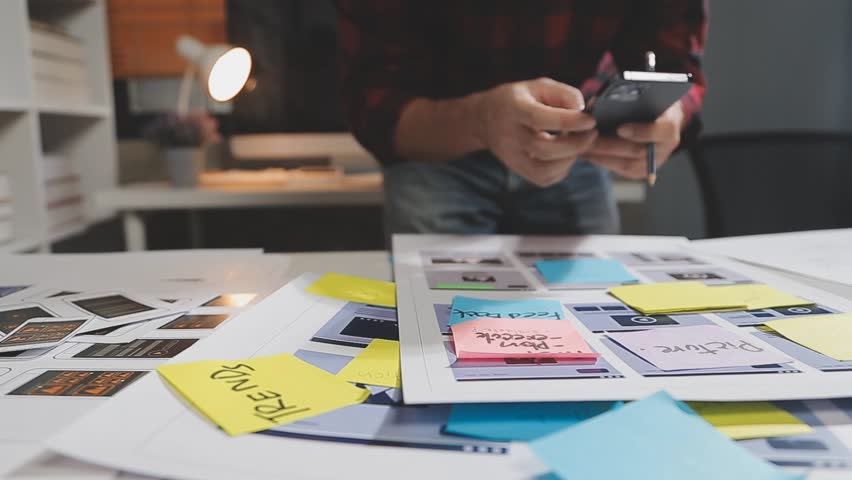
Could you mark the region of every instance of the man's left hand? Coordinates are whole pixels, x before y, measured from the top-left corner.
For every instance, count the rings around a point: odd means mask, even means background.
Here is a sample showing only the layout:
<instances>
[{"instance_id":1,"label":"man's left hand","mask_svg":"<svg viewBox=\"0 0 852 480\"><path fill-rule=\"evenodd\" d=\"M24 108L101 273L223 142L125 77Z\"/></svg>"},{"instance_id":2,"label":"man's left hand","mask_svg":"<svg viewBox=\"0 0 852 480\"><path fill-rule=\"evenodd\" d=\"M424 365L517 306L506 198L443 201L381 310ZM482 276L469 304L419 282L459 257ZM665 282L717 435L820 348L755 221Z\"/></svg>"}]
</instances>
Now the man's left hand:
<instances>
[{"instance_id":1,"label":"man's left hand","mask_svg":"<svg viewBox=\"0 0 852 480\"><path fill-rule=\"evenodd\" d=\"M647 144L654 143L656 148L655 157L658 169L666 161L680 142L680 135L684 118L684 114L680 102L676 102L652 123L631 123L620 126L617 130L617 136L609 137L599 136L588 150L579 157L610 170L622 176L633 179L644 178L647 174Z\"/></svg>"}]
</instances>

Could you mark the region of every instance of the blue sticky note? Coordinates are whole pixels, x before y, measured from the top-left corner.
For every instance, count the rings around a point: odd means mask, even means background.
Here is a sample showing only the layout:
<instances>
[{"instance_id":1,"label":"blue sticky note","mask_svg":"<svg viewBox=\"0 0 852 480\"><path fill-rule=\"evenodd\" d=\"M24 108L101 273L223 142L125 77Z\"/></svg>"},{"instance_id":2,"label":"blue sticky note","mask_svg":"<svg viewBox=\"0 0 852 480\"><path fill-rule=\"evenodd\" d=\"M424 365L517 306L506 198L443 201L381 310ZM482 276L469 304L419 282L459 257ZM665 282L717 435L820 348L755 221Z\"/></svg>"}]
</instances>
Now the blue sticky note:
<instances>
[{"instance_id":1,"label":"blue sticky note","mask_svg":"<svg viewBox=\"0 0 852 480\"><path fill-rule=\"evenodd\" d=\"M622 404L622 402L534 402L530 403L457 404L452 406L450 416L445 429L448 433L493 441L530 441L559 431L564 428L594 417Z\"/></svg>"},{"instance_id":2,"label":"blue sticky note","mask_svg":"<svg viewBox=\"0 0 852 480\"><path fill-rule=\"evenodd\" d=\"M456 296L453 301L448 324L451 326L469 320L480 318L541 319L565 320L562 306L558 300L536 299L510 300L491 300L460 296Z\"/></svg>"},{"instance_id":3,"label":"blue sticky note","mask_svg":"<svg viewBox=\"0 0 852 480\"><path fill-rule=\"evenodd\" d=\"M548 436L537 439L529 444L538 457L562 478L604 478L640 480L673 480L677 479L706 480L745 478L752 480L788 480L804 478L789 473L753 455L696 415L685 405L676 401L664 391L641 400L633 402ZM618 452L616 459L612 452Z\"/></svg>"},{"instance_id":4,"label":"blue sticky note","mask_svg":"<svg viewBox=\"0 0 852 480\"><path fill-rule=\"evenodd\" d=\"M619 261L608 259L566 259L562 260L542 260L535 263L536 267L547 282L551 284L616 284L637 282L636 278L628 272Z\"/></svg>"}]
</instances>

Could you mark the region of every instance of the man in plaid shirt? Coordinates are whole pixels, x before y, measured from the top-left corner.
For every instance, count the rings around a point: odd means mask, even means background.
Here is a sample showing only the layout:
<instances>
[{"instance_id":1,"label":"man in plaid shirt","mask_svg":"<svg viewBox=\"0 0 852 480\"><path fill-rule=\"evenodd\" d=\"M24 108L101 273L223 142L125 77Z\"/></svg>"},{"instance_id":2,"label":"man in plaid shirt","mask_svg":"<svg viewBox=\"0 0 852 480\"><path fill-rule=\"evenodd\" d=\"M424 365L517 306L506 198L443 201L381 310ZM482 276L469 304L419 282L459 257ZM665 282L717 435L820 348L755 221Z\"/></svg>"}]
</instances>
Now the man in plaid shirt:
<instances>
[{"instance_id":1,"label":"man in plaid shirt","mask_svg":"<svg viewBox=\"0 0 852 480\"><path fill-rule=\"evenodd\" d=\"M357 139L381 161L385 175L387 233L494 233L559 234L616 233L618 217L607 170L631 178L642 178L646 171L646 143L656 144L658 165L663 163L680 143L681 133L700 109L705 85L699 62L708 24L703 0L409 0L339 0L339 44L343 54L343 92L348 121ZM592 117L582 112L586 101L615 70L644 70L645 51L655 51L658 71L692 73L695 87L653 123L623 125L614 137L599 136ZM547 131L564 132L556 137Z\"/></svg>"}]
</instances>

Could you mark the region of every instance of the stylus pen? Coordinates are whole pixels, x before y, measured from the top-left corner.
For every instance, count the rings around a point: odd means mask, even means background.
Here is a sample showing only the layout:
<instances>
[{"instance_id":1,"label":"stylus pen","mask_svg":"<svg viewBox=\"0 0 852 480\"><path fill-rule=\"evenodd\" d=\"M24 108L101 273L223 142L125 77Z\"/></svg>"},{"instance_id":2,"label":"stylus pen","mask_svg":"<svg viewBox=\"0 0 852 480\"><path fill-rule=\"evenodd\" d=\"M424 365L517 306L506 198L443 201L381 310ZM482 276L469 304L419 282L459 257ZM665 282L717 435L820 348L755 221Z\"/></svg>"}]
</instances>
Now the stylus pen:
<instances>
[{"instance_id":1,"label":"stylus pen","mask_svg":"<svg viewBox=\"0 0 852 480\"><path fill-rule=\"evenodd\" d=\"M647 160L647 181L650 186L654 186L656 182L657 176L656 172L657 168L655 154L655 143L650 143L646 146ZM645 53L646 69L649 72L655 72L656 61L655 54L652 50Z\"/></svg>"},{"instance_id":2,"label":"stylus pen","mask_svg":"<svg viewBox=\"0 0 852 480\"><path fill-rule=\"evenodd\" d=\"M647 152L647 181L650 186L654 186L656 181L657 176L656 169L655 146L652 142L646 146Z\"/></svg>"}]
</instances>

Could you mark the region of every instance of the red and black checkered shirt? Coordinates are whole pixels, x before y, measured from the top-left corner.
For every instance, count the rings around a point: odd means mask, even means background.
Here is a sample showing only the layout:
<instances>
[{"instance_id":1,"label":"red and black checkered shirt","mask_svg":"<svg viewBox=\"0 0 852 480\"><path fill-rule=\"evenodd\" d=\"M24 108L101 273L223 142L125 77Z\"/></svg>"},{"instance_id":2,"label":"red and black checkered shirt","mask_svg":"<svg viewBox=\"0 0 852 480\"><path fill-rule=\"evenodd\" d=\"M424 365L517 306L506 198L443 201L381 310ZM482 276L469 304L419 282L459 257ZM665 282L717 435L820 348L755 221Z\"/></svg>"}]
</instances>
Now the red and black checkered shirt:
<instances>
[{"instance_id":1,"label":"red and black checkered shirt","mask_svg":"<svg viewBox=\"0 0 852 480\"><path fill-rule=\"evenodd\" d=\"M393 135L402 110L414 97L441 99L465 96L503 83L547 77L578 87L589 97L615 70L644 70L645 51L653 50L656 54L658 71L691 73L696 84L682 100L688 120L701 106L705 86L700 59L705 40L707 24L706 6L702 0L339 0L339 42L343 57L343 95L348 123L357 139L385 165L402 160L393 151Z\"/></svg>"}]
</instances>

